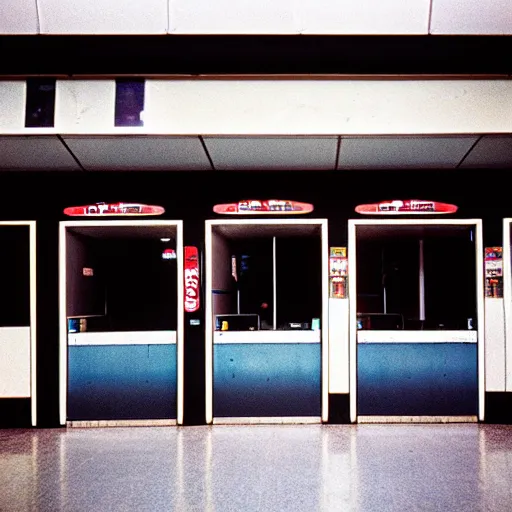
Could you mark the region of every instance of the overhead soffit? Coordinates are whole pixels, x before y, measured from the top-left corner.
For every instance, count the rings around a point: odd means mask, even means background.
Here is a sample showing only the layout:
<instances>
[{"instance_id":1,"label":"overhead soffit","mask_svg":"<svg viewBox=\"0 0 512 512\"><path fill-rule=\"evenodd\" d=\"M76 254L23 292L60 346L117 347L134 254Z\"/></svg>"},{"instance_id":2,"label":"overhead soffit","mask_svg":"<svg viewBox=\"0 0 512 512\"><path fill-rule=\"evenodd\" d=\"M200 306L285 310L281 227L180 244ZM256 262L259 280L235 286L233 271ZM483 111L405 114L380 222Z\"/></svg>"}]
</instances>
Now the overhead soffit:
<instances>
[{"instance_id":1,"label":"overhead soffit","mask_svg":"<svg viewBox=\"0 0 512 512\"><path fill-rule=\"evenodd\" d=\"M354 170L508 168L512 168L512 135L484 135L409 137L307 137L266 137L134 136L68 136L48 135L18 136L0 136L0 170L23 171L196 171L251 170L257 171L288 170L337 170L341 172Z\"/></svg>"}]
</instances>

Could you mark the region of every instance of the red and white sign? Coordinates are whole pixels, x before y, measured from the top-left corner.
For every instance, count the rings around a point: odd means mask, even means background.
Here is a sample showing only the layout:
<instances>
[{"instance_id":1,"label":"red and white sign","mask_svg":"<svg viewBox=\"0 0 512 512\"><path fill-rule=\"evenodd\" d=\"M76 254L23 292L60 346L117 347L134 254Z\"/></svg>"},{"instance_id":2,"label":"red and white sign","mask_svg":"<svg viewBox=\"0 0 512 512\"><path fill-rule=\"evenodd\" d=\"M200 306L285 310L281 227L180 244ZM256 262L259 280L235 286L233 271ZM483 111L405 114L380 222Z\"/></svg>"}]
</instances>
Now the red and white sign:
<instances>
[{"instance_id":1,"label":"red and white sign","mask_svg":"<svg viewBox=\"0 0 512 512\"><path fill-rule=\"evenodd\" d=\"M171 248L168 248L164 250L162 254L162 259L169 260L173 260L177 259L176 251L175 250Z\"/></svg>"},{"instance_id":2,"label":"red and white sign","mask_svg":"<svg viewBox=\"0 0 512 512\"><path fill-rule=\"evenodd\" d=\"M93 276L94 274L94 272L92 268L83 267L83 275L86 276Z\"/></svg>"},{"instance_id":3,"label":"red and white sign","mask_svg":"<svg viewBox=\"0 0 512 512\"><path fill-rule=\"evenodd\" d=\"M312 204L286 200L280 200L270 199L268 200L244 200L237 203L219 204L214 206L213 211L218 214L245 215L272 215L279 214L283 215L304 214L312 212L314 208Z\"/></svg>"},{"instance_id":4,"label":"red and white sign","mask_svg":"<svg viewBox=\"0 0 512 512\"><path fill-rule=\"evenodd\" d=\"M166 211L163 207L154 205L149 205L138 203L97 203L88 205L64 208L64 214L70 216L136 216L161 215Z\"/></svg>"},{"instance_id":5,"label":"red and white sign","mask_svg":"<svg viewBox=\"0 0 512 512\"><path fill-rule=\"evenodd\" d=\"M354 209L358 213L368 215L404 215L419 214L424 215L447 214L456 212L458 208L456 205L432 201L411 199L409 200L395 200L377 203L359 205Z\"/></svg>"},{"instance_id":6,"label":"red and white sign","mask_svg":"<svg viewBox=\"0 0 512 512\"><path fill-rule=\"evenodd\" d=\"M199 309L200 304L199 257L197 247L185 246L184 249L184 292L185 296L184 299L185 311L190 313L195 312Z\"/></svg>"}]
</instances>

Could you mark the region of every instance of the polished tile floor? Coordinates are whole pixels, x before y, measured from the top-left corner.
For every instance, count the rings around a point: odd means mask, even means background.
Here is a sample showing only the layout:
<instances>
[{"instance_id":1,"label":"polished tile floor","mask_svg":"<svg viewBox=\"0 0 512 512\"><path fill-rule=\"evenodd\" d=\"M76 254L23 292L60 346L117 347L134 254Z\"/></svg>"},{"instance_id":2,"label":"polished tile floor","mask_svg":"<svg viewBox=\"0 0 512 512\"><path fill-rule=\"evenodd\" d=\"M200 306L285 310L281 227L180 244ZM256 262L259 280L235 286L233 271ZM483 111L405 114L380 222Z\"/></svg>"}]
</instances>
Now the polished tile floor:
<instances>
[{"instance_id":1,"label":"polished tile floor","mask_svg":"<svg viewBox=\"0 0 512 512\"><path fill-rule=\"evenodd\" d=\"M474 424L451 424L447 425L306 425L120 428L0 430L0 512L175 511L242 512L389 511L512 511L512 427Z\"/></svg>"}]
</instances>

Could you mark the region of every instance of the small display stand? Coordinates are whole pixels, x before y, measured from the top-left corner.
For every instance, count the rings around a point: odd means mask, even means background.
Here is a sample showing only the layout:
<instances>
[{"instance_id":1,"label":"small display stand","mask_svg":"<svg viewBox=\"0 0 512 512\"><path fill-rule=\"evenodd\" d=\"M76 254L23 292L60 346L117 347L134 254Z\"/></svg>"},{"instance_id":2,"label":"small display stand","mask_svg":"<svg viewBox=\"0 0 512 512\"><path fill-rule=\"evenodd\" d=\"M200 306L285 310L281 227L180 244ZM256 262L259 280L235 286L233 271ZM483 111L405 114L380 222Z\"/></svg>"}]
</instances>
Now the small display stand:
<instances>
[{"instance_id":1,"label":"small display stand","mask_svg":"<svg viewBox=\"0 0 512 512\"><path fill-rule=\"evenodd\" d=\"M329 272L330 298L348 298L348 268L347 247L330 247Z\"/></svg>"},{"instance_id":2,"label":"small display stand","mask_svg":"<svg viewBox=\"0 0 512 512\"><path fill-rule=\"evenodd\" d=\"M503 247L485 247L485 298L503 298Z\"/></svg>"}]
</instances>

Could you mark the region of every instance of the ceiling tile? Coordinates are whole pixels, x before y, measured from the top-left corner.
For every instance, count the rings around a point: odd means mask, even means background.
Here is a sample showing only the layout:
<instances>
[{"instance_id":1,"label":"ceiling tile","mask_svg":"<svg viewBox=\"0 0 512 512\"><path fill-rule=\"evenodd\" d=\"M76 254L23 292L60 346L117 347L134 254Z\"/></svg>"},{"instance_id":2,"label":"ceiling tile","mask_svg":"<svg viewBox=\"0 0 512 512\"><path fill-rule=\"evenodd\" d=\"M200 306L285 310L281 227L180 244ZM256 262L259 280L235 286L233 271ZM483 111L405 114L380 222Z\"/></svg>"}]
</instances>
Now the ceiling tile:
<instances>
[{"instance_id":1,"label":"ceiling tile","mask_svg":"<svg viewBox=\"0 0 512 512\"><path fill-rule=\"evenodd\" d=\"M432 11L430 29L431 34L460 35L512 35L512 5L510 0L432 0Z\"/></svg>"},{"instance_id":2,"label":"ceiling tile","mask_svg":"<svg viewBox=\"0 0 512 512\"><path fill-rule=\"evenodd\" d=\"M475 146L461 165L460 168L508 168L512 167L512 136L484 136Z\"/></svg>"},{"instance_id":3,"label":"ceiling tile","mask_svg":"<svg viewBox=\"0 0 512 512\"><path fill-rule=\"evenodd\" d=\"M418 168L455 168L477 139L476 135L466 137L390 137L368 138L343 138L341 143L338 169L395 169Z\"/></svg>"},{"instance_id":4,"label":"ceiling tile","mask_svg":"<svg viewBox=\"0 0 512 512\"><path fill-rule=\"evenodd\" d=\"M96 35L105 34L166 34L168 25L167 16L167 0L147 0L143 1L103 0L86 1L78 0L38 0L40 13L41 33L61 35L66 34L81 35L92 34Z\"/></svg>"},{"instance_id":5,"label":"ceiling tile","mask_svg":"<svg viewBox=\"0 0 512 512\"><path fill-rule=\"evenodd\" d=\"M64 137L65 141L74 154L79 160L86 170L149 170L211 170L211 166L198 137L124 137Z\"/></svg>"},{"instance_id":6,"label":"ceiling tile","mask_svg":"<svg viewBox=\"0 0 512 512\"><path fill-rule=\"evenodd\" d=\"M430 0L409 0L405 2L401 0L360 0L356 2L352 0L304 0L302 12L302 33L307 34L401 34L427 34L430 3Z\"/></svg>"},{"instance_id":7,"label":"ceiling tile","mask_svg":"<svg viewBox=\"0 0 512 512\"><path fill-rule=\"evenodd\" d=\"M2 0L1 4L0 29L0 34L13 34L17 35L28 34L37 34L39 30L36 6L36 0Z\"/></svg>"},{"instance_id":8,"label":"ceiling tile","mask_svg":"<svg viewBox=\"0 0 512 512\"><path fill-rule=\"evenodd\" d=\"M218 0L214 3L203 0L169 0L169 32L175 34L277 34L298 33L297 18L294 0L261 0L257 1L249 0L237 0L235 5L232 0Z\"/></svg>"},{"instance_id":9,"label":"ceiling tile","mask_svg":"<svg viewBox=\"0 0 512 512\"><path fill-rule=\"evenodd\" d=\"M205 137L205 143L216 170L334 170L338 137L309 138L287 138L279 137L267 138L255 137L251 138L239 137L227 138Z\"/></svg>"},{"instance_id":10,"label":"ceiling tile","mask_svg":"<svg viewBox=\"0 0 512 512\"><path fill-rule=\"evenodd\" d=\"M54 171L73 170L81 170L69 152L56 136L4 136L0 138L0 170L50 170Z\"/></svg>"}]
</instances>

